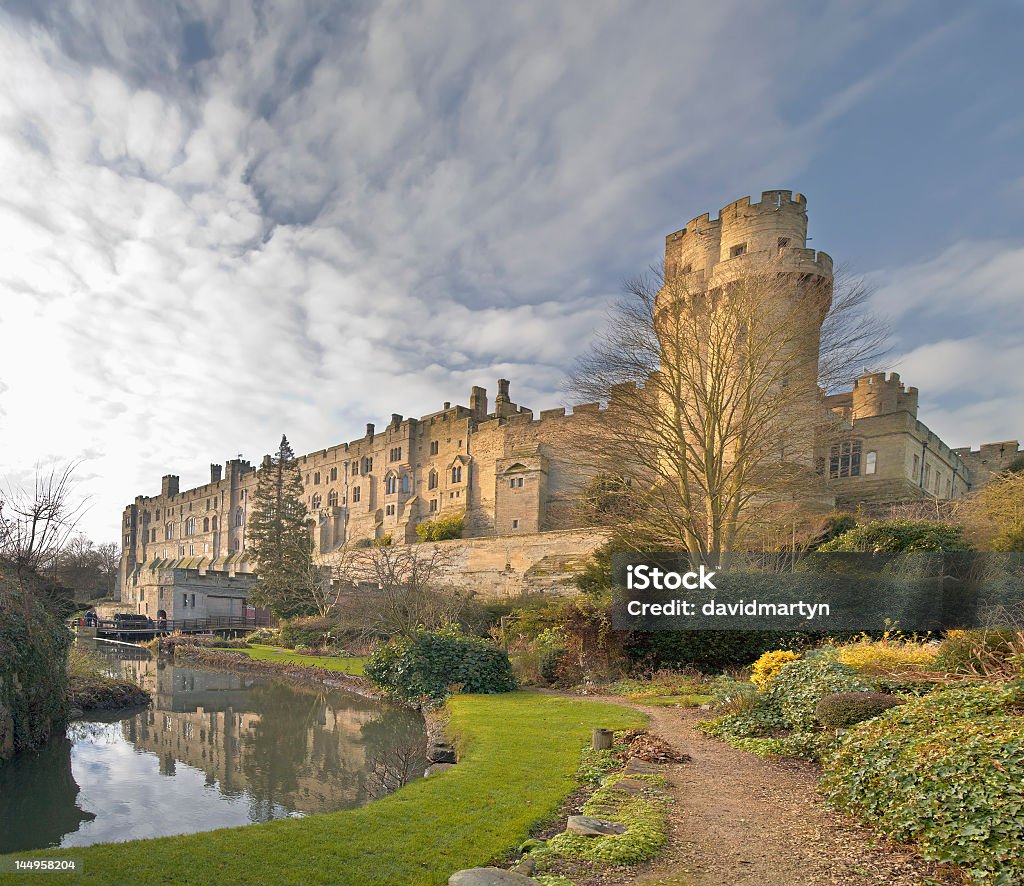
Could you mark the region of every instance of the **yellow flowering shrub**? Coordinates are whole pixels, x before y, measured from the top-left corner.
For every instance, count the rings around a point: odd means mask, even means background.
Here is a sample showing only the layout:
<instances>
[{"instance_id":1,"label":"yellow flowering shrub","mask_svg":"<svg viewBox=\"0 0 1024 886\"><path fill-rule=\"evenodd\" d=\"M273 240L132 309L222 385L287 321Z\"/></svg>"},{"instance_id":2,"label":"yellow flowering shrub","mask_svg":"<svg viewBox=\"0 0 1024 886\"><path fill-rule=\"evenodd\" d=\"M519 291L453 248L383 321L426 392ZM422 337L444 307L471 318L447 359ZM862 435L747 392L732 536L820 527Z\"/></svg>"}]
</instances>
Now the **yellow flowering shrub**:
<instances>
[{"instance_id":1,"label":"yellow flowering shrub","mask_svg":"<svg viewBox=\"0 0 1024 886\"><path fill-rule=\"evenodd\" d=\"M865 638L838 648L838 660L864 674L883 675L897 675L918 673L935 669L938 648L935 644L918 642L912 640L885 637L877 640Z\"/></svg>"},{"instance_id":2,"label":"yellow flowering shrub","mask_svg":"<svg viewBox=\"0 0 1024 886\"><path fill-rule=\"evenodd\" d=\"M768 651L761 655L753 665L751 677L751 681L760 691L765 691L781 667L786 664L798 660L801 656L797 653L785 650Z\"/></svg>"}]
</instances>

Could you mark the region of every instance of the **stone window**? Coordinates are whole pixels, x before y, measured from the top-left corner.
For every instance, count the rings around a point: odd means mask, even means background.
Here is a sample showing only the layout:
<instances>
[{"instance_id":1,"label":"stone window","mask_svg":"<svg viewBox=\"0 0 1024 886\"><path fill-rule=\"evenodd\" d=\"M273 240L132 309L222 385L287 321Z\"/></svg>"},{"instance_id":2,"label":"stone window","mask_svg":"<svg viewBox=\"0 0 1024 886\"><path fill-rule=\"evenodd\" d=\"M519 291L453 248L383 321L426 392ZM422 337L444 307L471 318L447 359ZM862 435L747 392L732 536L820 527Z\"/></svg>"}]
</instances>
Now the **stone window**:
<instances>
[{"instance_id":1,"label":"stone window","mask_svg":"<svg viewBox=\"0 0 1024 886\"><path fill-rule=\"evenodd\" d=\"M746 253L746 243L743 243L732 246L730 250L730 258L738 257Z\"/></svg>"},{"instance_id":2,"label":"stone window","mask_svg":"<svg viewBox=\"0 0 1024 886\"><path fill-rule=\"evenodd\" d=\"M866 453L865 462L865 474L871 475L876 473L876 469L877 453L874 451L870 451Z\"/></svg>"},{"instance_id":3,"label":"stone window","mask_svg":"<svg viewBox=\"0 0 1024 886\"><path fill-rule=\"evenodd\" d=\"M332 489L328 494L328 499L327 499L329 507L336 507L338 504L338 492Z\"/></svg>"},{"instance_id":4,"label":"stone window","mask_svg":"<svg viewBox=\"0 0 1024 886\"><path fill-rule=\"evenodd\" d=\"M179 547L179 557L184 557L185 553L185 549L183 545Z\"/></svg>"},{"instance_id":5,"label":"stone window","mask_svg":"<svg viewBox=\"0 0 1024 886\"><path fill-rule=\"evenodd\" d=\"M156 509L154 519L158 521L160 518L160 509Z\"/></svg>"},{"instance_id":6,"label":"stone window","mask_svg":"<svg viewBox=\"0 0 1024 886\"><path fill-rule=\"evenodd\" d=\"M188 595L187 593L183 593L182 598L182 602L183 608L187 608L188 604Z\"/></svg>"},{"instance_id":7,"label":"stone window","mask_svg":"<svg viewBox=\"0 0 1024 886\"><path fill-rule=\"evenodd\" d=\"M311 501L312 508L315 510L321 508L322 499L320 494L317 493L312 496Z\"/></svg>"},{"instance_id":8,"label":"stone window","mask_svg":"<svg viewBox=\"0 0 1024 886\"><path fill-rule=\"evenodd\" d=\"M923 484L924 488L927 488L930 482L931 476L931 465L926 463L924 470L924 482Z\"/></svg>"},{"instance_id":9,"label":"stone window","mask_svg":"<svg viewBox=\"0 0 1024 886\"><path fill-rule=\"evenodd\" d=\"M236 509L235 522L235 527L242 527L244 524L244 515L243 511L240 507Z\"/></svg>"},{"instance_id":10,"label":"stone window","mask_svg":"<svg viewBox=\"0 0 1024 886\"><path fill-rule=\"evenodd\" d=\"M313 484L316 485L320 484L321 478L320 472L314 472L313 480Z\"/></svg>"},{"instance_id":11,"label":"stone window","mask_svg":"<svg viewBox=\"0 0 1024 886\"><path fill-rule=\"evenodd\" d=\"M439 451L439 441L431 441L430 446L430 455L437 455Z\"/></svg>"},{"instance_id":12,"label":"stone window","mask_svg":"<svg viewBox=\"0 0 1024 886\"><path fill-rule=\"evenodd\" d=\"M214 531L218 530L217 529L217 517L216 515L212 517L211 522L211 529Z\"/></svg>"},{"instance_id":13,"label":"stone window","mask_svg":"<svg viewBox=\"0 0 1024 886\"><path fill-rule=\"evenodd\" d=\"M386 506L385 512L387 516L391 516L395 515L396 511L395 505L390 504Z\"/></svg>"},{"instance_id":14,"label":"stone window","mask_svg":"<svg viewBox=\"0 0 1024 886\"><path fill-rule=\"evenodd\" d=\"M431 499L429 508L430 512L436 512L437 510L438 503L437 499Z\"/></svg>"},{"instance_id":15,"label":"stone window","mask_svg":"<svg viewBox=\"0 0 1024 886\"><path fill-rule=\"evenodd\" d=\"M352 492L352 499L353 503L359 502L361 497L361 487L355 486Z\"/></svg>"},{"instance_id":16,"label":"stone window","mask_svg":"<svg viewBox=\"0 0 1024 886\"><path fill-rule=\"evenodd\" d=\"M155 527L152 531L151 529L151 535L150 539L151 543L156 541L156 530Z\"/></svg>"},{"instance_id":17,"label":"stone window","mask_svg":"<svg viewBox=\"0 0 1024 886\"><path fill-rule=\"evenodd\" d=\"M196 525L196 521L194 517L189 517L185 522L185 535L191 535L195 533Z\"/></svg>"},{"instance_id":18,"label":"stone window","mask_svg":"<svg viewBox=\"0 0 1024 886\"><path fill-rule=\"evenodd\" d=\"M360 472L360 468L358 460L352 462L351 466L351 470L352 476L358 476Z\"/></svg>"},{"instance_id":19,"label":"stone window","mask_svg":"<svg viewBox=\"0 0 1024 886\"><path fill-rule=\"evenodd\" d=\"M777 246L779 250L781 250L788 247L790 243L790 238L786 237L780 237L777 241Z\"/></svg>"},{"instance_id":20,"label":"stone window","mask_svg":"<svg viewBox=\"0 0 1024 886\"><path fill-rule=\"evenodd\" d=\"M410 491L409 478L408 474L401 477L401 490L403 493L407 493Z\"/></svg>"},{"instance_id":21,"label":"stone window","mask_svg":"<svg viewBox=\"0 0 1024 886\"><path fill-rule=\"evenodd\" d=\"M173 539L174 535L174 528L173 523L167 523L165 527L165 540Z\"/></svg>"},{"instance_id":22,"label":"stone window","mask_svg":"<svg viewBox=\"0 0 1024 886\"><path fill-rule=\"evenodd\" d=\"M513 519L512 522L512 528L514 529L518 529L519 527L519 520L517 519Z\"/></svg>"},{"instance_id":23,"label":"stone window","mask_svg":"<svg viewBox=\"0 0 1024 886\"><path fill-rule=\"evenodd\" d=\"M437 488L438 484L438 476L437 471L432 469L429 473L428 478L428 489L433 489Z\"/></svg>"},{"instance_id":24,"label":"stone window","mask_svg":"<svg viewBox=\"0 0 1024 886\"><path fill-rule=\"evenodd\" d=\"M451 468L451 483L460 483L462 480L462 469L461 465Z\"/></svg>"},{"instance_id":25,"label":"stone window","mask_svg":"<svg viewBox=\"0 0 1024 886\"><path fill-rule=\"evenodd\" d=\"M373 469L373 457L364 457L362 460L362 473L367 474L371 473Z\"/></svg>"},{"instance_id":26,"label":"stone window","mask_svg":"<svg viewBox=\"0 0 1024 886\"><path fill-rule=\"evenodd\" d=\"M846 441L832 445L830 453L829 474L830 479L834 479L860 475L861 447L861 441Z\"/></svg>"},{"instance_id":27,"label":"stone window","mask_svg":"<svg viewBox=\"0 0 1024 886\"><path fill-rule=\"evenodd\" d=\"M203 531L207 533L210 529L210 520L208 517L203 519Z\"/></svg>"},{"instance_id":28,"label":"stone window","mask_svg":"<svg viewBox=\"0 0 1024 886\"><path fill-rule=\"evenodd\" d=\"M338 476L338 468L335 466L330 469L329 477L332 482L337 480Z\"/></svg>"},{"instance_id":29,"label":"stone window","mask_svg":"<svg viewBox=\"0 0 1024 886\"><path fill-rule=\"evenodd\" d=\"M401 461L402 455L402 447L393 447L389 453L389 462L396 462Z\"/></svg>"},{"instance_id":30,"label":"stone window","mask_svg":"<svg viewBox=\"0 0 1024 886\"><path fill-rule=\"evenodd\" d=\"M385 494L389 495L397 493L397 476L390 472L385 478Z\"/></svg>"},{"instance_id":31,"label":"stone window","mask_svg":"<svg viewBox=\"0 0 1024 886\"><path fill-rule=\"evenodd\" d=\"M917 481L919 474L919 468L920 460L918 455L914 455L913 459L912 478Z\"/></svg>"}]
</instances>

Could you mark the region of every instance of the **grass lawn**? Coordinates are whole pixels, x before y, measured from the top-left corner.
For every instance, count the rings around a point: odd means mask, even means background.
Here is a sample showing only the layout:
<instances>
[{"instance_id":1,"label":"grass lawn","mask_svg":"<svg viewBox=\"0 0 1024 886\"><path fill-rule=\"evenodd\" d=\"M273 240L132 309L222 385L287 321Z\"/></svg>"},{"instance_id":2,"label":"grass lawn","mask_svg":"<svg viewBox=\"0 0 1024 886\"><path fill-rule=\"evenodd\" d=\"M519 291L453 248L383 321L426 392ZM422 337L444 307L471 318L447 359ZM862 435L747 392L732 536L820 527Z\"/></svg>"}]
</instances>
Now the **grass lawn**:
<instances>
[{"instance_id":1,"label":"grass lawn","mask_svg":"<svg viewBox=\"0 0 1024 886\"><path fill-rule=\"evenodd\" d=\"M85 874L72 882L107 884L163 883L174 884L351 884L355 886L422 884L444 884L457 869L485 864L524 841L533 825L550 817L576 785L573 776L580 762L580 751L595 726L618 729L642 726L643 716L626 708L603 703L522 692L497 695L455 696L450 702L450 733L459 746L460 764L447 772L414 782L397 792L358 809L183 836L22 854L16 857L72 857L82 860ZM18 883L37 875L19 874ZM44 874L51 883L62 875Z\"/></svg>"},{"instance_id":2,"label":"grass lawn","mask_svg":"<svg viewBox=\"0 0 1024 886\"><path fill-rule=\"evenodd\" d=\"M244 652L252 658L259 660L306 666L315 666L330 670L356 675L362 675L364 663L369 659L363 657L317 656L302 655L285 648L255 644L249 648L238 650Z\"/></svg>"}]
</instances>

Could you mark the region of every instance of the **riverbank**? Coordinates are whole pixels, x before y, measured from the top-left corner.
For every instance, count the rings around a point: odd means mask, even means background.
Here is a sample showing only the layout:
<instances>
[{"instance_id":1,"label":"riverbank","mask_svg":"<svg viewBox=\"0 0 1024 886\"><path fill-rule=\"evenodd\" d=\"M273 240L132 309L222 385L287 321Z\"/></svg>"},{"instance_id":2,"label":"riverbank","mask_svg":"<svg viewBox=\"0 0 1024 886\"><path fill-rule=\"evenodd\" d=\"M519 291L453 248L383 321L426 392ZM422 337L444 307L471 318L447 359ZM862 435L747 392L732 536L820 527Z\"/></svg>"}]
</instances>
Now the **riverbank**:
<instances>
[{"instance_id":1,"label":"riverbank","mask_svg":"<svg viewBox=\"0 0 1024 886\"><path fill-rule=\"evenodd\" d=\"M510 854L540 824L554 817L564 799L575 789L580 753L595 726L618 729L642 726L643 716L622 706L525 692L485 696L455 696L448 701L448 735L459 750L459 765L443 773L418 780L392 794L357 809L177 837L22 854L16 857L78 858L84 873L75 882L105 884L135 883L242 884L265 882L288 884L329 883L357 886L443 884L455 870L482 865Z\"/></svg>"},{"instance_id":2,"label":"riverbank","mask_svg":"<svg viewBox=\"0 0 1024 886\"><path fill-rule=\"evenodd\" d=\"M247 650L210 648L196 645L178 645L173 653L176 660L195 663L214 669L278 676L290 680L307 683L311 682L335 688L340 688L371 699L380 700L388 697L369 680L363 676L318 664L297 664L286 657L276 658L259 658L248 655Z\"/></svg>"},{"instance_id":3,"label":"riverbank","mask_svg":"<svg viewBox=\"0 0 1024 886\"><path fill-rule=\"evenodd\" d=\"M70 675L68 685L69 715L72 720L80 718L89 712L110 710L148 705L152 699L149 692L136 684L128 681L95 675Z\"/></svg>"}]
</instances>

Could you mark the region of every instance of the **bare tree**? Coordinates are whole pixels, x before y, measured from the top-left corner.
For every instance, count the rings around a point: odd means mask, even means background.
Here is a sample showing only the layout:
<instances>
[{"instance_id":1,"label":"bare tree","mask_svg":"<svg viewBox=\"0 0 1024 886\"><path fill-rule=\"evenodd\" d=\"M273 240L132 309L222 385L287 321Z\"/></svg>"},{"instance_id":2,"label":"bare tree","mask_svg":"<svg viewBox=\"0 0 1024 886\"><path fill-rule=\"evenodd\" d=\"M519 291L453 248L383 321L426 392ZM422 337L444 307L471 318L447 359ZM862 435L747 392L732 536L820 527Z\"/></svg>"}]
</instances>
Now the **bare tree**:
<instances>
[{"instance_id":1,"label":"bare tree","mask_svg":"<svg viewBox=\"0 0 1024 886\"><path fill-rule=\"evenodd\" d=\"M825 277L793 277L770 264L741 273L719 288L689 288L684 274L667 279L658 272L627 282L627 296L614 309L607 327L571 374L569 385L576 400L607 402L607 410L583 413L578 441L596 478L590 516L600 521L603 513L624 543L684 550L700 560L747 545L768 527L790 524L805 499L822 493L813 465L814 445L831 420L820 401L820 389L835 389L883 351L884 327L863 311L870 292L860 281L840 279L833 294L833 281Z\"/></svg>"},{"instance_id":2,"label":"bare tree","mask_svg":"<svg viewBox=\"0 0 1024 886\"><path fill-rule=\"evenodd\" d=\"M471 596L454 585L449 579L452 554L432 544L407 546L387 546L353 550L347 553L343 561L335 566L334 581L344 589L340 609L343 621L369 635L411 637L420 626L433 630L456 623Z\"/></svg>"},{"instance_id":3,"label":"bare tree","mask_svg":"<svg viewBox=\"0 0 1024 886\"><path fill-rule=\"evenodd\" d=\"M37 466L31 488L10 484L0 494L0 557L12 562L19 569L26 569L38 572L55 567L58 556L73 533L85 506L84 499L76 502L72 499L73 473L78 463L72 462L63 467L51 467L48 471Z\"/></svg>"}]
</instances>

